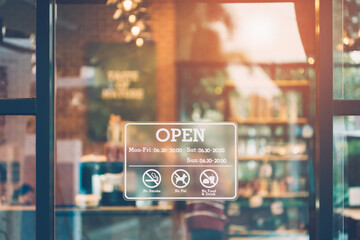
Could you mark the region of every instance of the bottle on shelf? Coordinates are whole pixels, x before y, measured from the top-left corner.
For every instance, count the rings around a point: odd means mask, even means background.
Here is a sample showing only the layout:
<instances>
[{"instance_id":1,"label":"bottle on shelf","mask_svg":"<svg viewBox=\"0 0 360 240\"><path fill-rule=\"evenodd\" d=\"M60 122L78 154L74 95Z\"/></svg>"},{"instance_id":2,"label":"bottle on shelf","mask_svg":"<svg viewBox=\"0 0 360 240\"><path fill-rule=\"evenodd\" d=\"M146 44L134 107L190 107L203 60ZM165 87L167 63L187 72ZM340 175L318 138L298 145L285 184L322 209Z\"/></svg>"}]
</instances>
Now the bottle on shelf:
<instances>
[{"instance_id":1,"label":"bottle on shelf","mask_svg":"<svg viewBox=\"0 0 360 240\"><path fill-rule=\"evenodd\" d=\"M123 161L123 127L124 123L122 120L120 115L110 114L110 117L107 129L107 144L106 142L104 149L106 157L107 155L107 160L111 162L122 161Z\"/></svg>"}]
</instances>

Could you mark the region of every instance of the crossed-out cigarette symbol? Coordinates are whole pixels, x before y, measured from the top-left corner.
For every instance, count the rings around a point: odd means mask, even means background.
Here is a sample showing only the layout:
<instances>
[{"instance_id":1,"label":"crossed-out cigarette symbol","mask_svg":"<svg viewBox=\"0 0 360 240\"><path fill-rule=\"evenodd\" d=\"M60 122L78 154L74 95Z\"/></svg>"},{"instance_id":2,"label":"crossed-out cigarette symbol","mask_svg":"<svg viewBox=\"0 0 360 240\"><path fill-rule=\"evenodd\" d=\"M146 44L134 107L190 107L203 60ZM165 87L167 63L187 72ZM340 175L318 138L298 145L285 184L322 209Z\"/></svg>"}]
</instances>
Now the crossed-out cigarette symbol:
<instances>
[{"instance_id":1,"label":"crossed-out cigarette symbol","mask_svg":"<svg viewBox=\"0 0 360 240\"><path fill-rule=\"evenodd\" d=\"M144 185L149 188L154 188L158 186L161 182L161 175L157 170L153 169L148 169L150 170L145 171L142 178Z\"/></svg>"}]
</instances>

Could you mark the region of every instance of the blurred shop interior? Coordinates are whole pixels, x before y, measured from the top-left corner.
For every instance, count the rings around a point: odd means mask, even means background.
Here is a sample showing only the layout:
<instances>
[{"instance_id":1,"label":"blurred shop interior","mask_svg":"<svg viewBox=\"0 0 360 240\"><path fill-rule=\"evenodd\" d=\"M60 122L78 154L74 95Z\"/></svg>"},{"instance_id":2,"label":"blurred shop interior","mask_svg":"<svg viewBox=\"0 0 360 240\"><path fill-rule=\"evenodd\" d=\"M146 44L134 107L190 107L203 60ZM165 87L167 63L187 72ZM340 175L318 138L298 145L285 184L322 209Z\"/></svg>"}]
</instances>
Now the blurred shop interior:
<instances>
[{"instance_id":1,"label":"blurred shop interior","mask_svg":"<svg viewBox=\"0 0 360 240\"><path fill-rule=\"evenodd\" d=\"M313 227L310 223L314 207L314 178L315 98L316 54L315 1L309 0L283 2L245 3L230 1L120 0L56 0L55 56L56 76L56 136L57 152L56 175L56 235L58 239L189 239L185 219L186 201L126 201L123 197L123 127L125 122L216 122L229 121L238 123L238 200L225 202L225 213L228 220L224 233L224 239L290 239L299 240L308 239ZM0 116L0 216L7 216L0 224L0 233L11 239L33 239L36 183L35 162L35 118L26 116ZM36 96L35 0L0 0L0 98L30 98ZM334 15L345 23L341 40L335 41L334 60L338 59L340 70L334 73L340 80L334 82L334 96L349 98L358 96L360 54L359 1L344 1L344 15ZM346 152L346 161L339 163L344 171L337 178L344 177L344 182L334 186L334 199L344 203L347 210L345 233L348 239L359 239L359 213L353 213L359 206L360 179L358 173L360 118L347 119L347 147L334 145L335 154ZM335 129L344 126L344 118L334 122ZM348 91L342 91L344 84L350 86ZM344 72L347 82L342 82Z\"/></svg>"}]
</instances>

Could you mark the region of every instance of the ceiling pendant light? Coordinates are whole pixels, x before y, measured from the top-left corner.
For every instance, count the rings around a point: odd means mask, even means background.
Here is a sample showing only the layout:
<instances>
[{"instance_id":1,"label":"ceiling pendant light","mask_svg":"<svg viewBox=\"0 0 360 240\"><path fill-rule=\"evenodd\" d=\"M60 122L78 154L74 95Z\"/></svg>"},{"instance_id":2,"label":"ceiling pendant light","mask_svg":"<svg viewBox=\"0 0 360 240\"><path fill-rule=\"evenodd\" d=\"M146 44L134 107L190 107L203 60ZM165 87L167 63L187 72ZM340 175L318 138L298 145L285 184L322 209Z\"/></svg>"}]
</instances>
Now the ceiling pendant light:
<instances>
[{"instance_id":1,"label":"ceiling pendant light","mask_svg":"<svg viewBox=\"0 0 360 240\"><path fill-rule=\"evenodd\" d=\"M117 29L123 36L124 43L134 42L136 46L140 47L144 45L145 41L152 40L151 34L151 30L148 23L150 19L148 12L148 8L149 4L147 0L108 0L106 3L107 6L116 7L115 11L112 17L114 21L119 21Z\"/></svg>"}]
</instances>

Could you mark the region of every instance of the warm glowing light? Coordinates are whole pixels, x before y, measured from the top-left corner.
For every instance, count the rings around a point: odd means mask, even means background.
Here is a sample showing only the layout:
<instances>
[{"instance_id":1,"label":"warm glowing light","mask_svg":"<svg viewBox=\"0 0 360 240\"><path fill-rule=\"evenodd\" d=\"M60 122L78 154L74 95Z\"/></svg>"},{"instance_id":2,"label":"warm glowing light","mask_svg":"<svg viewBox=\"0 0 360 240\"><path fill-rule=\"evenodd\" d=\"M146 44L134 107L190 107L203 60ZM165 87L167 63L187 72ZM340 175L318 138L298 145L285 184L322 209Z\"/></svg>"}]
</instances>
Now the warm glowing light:
<instances>
[{"instance_id":1,"label":"warm glowing light","mask_svg":"<svg viewBox=\"0 0 360 240\"><path fill-rule=\"evenodd\" d=\"M139 47L143 46L144 42L143 38L137 38L136 41L136 45Z\"/></svg>"},{"instance_id":2,"label":"warm glowing light","mask_svg":"<svg viewBox=\"0 0 360 240\"><path fill-rule=\"evenodd\" d=\"M344 37L343 42L345 45L349 45L350 41L350 39L348 37Z\"/></svg>"},{"instance_id":3,"label":"warm glowing light","mask_svg":"<svg viewBox=\"0 0 360 240\"><path fill-rule=\"evenodd\" d=\"M130 0L125 0L123 3L124 10L126 11L130 11L132 8L133 2Z\"/></svg>"},{"instance_id":4,"label":"warm glowing light","mask_svg":"<svg viewBox=\"0 0 360 240\"><path fill-rule=\"evenodd\" d=\"M36 54L32 54L31 57L31 64L35 64L36 62Z\"/></svg>"},{"instance_id":5,"label":"warm glowing light","mask_svg":"<svg viewBox=\"0 0 360 240\"><path fill-rule=\"evenodd\" d=\"M121 9L117 9L114 14L113 17L114 21L115 20L119 19L122 13L122 10Z\"/></svg>"},{"instance_id":6,"label":"warm glowing light","mask_svg":"<svg viewBox=\"0 0 360 240\"><path fill-rule=\"evenodd\" d=\"M358 63L356 64L360 63L360 51L351 51L349 54L350 58L356 63Z\"/></svg>"},{"instance_id":7,"label":"warm glowing light","mask_svg":"<svg viewBox=\"0 0 360 240\"><path fill-rule=\"evenodd\" d=\"M126 35L124 39L124 41L128 43L129 42L132 40L132 37L130 33Z\"/></svg>"},{"instance_id":8,"label":"warm glowing light","mask_svg":"<svg viewBox=\"0 0 360 240\"><path fill-rule=\"evenodd\" d=\"M335 47L336 50L339 51L343 51L343 44L336 44Z\"/></svg>"},{"instance_id":9,"label":"warm glowing light","mask_svg":"<svg viewBox=\"0 0 360 240\"><path fill-rule=\"evenodd\" d=\"M315 8L318 12L320 6L320 2L321 1L317 0L315 2Z\"/></svg>"},{"instance_id":10,"label":"warm glowing light","mask_svg":"<svg viewBox=\"0 0 360 240\"><path fill-rule=\"evenodd\" d=\"M141 20L139 21L138 21L136 25L139 27L140 27L141 30L144 30L145 28L145 23Z\"/></svg>"},{"instance_id":11,"label":"warm glowing light","mask_svg":"<svg viewBox=\"0 0 360 240\"><path fill-rule=\"evenodd\" d=\"M223 91L221 87L217 86L214 90L214 91L216 95L220 95L222 92Z\"/></svg>"},{"instance_id":12,"label":"warm glowing light","mask_svg":"<svg viewBox=\"0 0 360 240\"><path fill-rule=\"evenodd\" d=\"M307 60L310 65L313 65L315 63L315 59L313 57L309 57L308 60Z\"/></svg>"},{"instance_id":13,"label":"warm glowing light","mask_svg":"<svg viewBox=\"0 0 360 240\"><path fill-rule=\"evenodd\" d=\"M135 26L131 28L131 32L134 36L138 36L140 33L140 28L137 26Z\"/></svg>"},{"instance_id":14,"label":"warm glowing light","mask_svg":"<svg viewBox=\"0 0 360 240\"><path fill-rule=\"evenodd\" d=\"M239 53L250 61L255 62L292 63L306 62L307 58L305 52L300 36L296 15L294 3L270 3L266 4L260 3L246 3L242 4L234 3L230 3L222 5L232 20L234 26L232 30L228 30L228 27L218 21L208 24L212 29L217 32L220 38L222 51L229 54Z\"/></svg>"},{"instance_id":15,"label":"warm glowing light","mask_svg":"<svg viewBox=\"0 0 360 240\"><path fill-rule=\"evenodd\" d=\"M233 82L234 86L239 93L243 96L249 97L254 94L261 96L265 98L269 98L273 97L280 96L282 91L279 88L264 70L259 66L255 67L255 65L250 72L248 66L237 66L233 65L226 68L227 75L229 76L229 80Z\"/></svg>"},{"instance_id":16,"label":"warm glowing light","mask_svg":"<svg viewBox=\"0 0 360 240\"><path fill-rule=\"evenodd\" d=\"M118 1L116 0L108 0L106 3L107 6L114 4Z\"/></svg>"},{"instance_id":17,"label":"warm glowing light","mask_svg":"<svg viewBox=\"0 0 360 240\"><path fill-rule=\"evenodd\" d=\"M124 23L122 22L120 22L117 28L118 31L121 31L124 27Z\"/></svg>"},{"instance_id":18,"label":"warm glowing light","mask_svg":"<svg viewBox=\"0 0 360 240\"><path fill-rule=\"evenodd\" d=\"M31 67L31 72L34 76L36 73L36 66L35 65Z\"/></svg>"},{"instance_id":19,"label":"warm glowing light","mask_svg":"<svg viewBox=\"0 0 360 240\"><path fill-rule=\"evenodd\" d=\"M133 15L130 15L128 19L130 23L134 23L136 20L137 19L135 15L131 14Z\"/></svg>"},{"instance_id":20,"label":"warm glowing light","mask_svg":"<svg viewBox=\"0 0 360 240\"><path fill-rule=\"evenodd\" d=\"M250 43L256 45L265 46L269 47L271 46L278 40L277 37L279 34L279 30L278 26L274 20L270 15L254 15L248 17L248 24L244 26L244 31L246 34L246 38L243 40L247 42L245 43Z\"/></svg>"}]
</instances>

